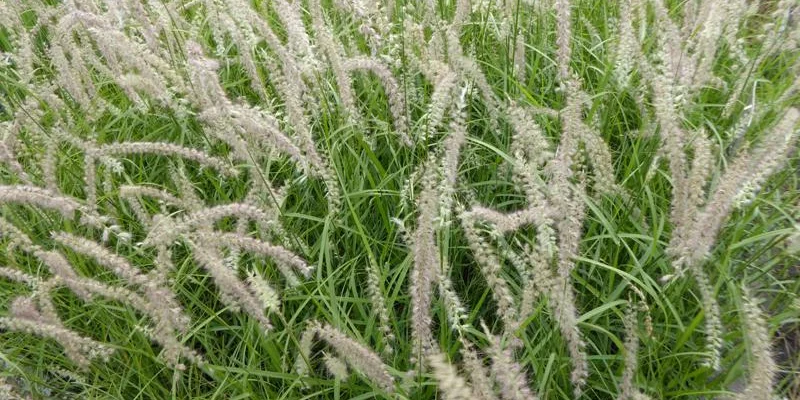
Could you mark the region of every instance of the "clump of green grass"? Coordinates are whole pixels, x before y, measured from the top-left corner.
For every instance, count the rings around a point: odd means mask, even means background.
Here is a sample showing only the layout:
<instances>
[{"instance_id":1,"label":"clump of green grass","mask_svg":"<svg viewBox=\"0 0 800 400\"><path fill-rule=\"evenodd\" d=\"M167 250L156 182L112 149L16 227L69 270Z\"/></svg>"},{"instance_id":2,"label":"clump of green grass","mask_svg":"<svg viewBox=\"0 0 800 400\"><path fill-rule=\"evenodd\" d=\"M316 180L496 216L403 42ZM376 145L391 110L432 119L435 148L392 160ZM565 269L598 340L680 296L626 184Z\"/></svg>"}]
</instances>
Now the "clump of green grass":
<instances>
[{"instance_id":1,"label":"clump of green grass","mask_svg":"<svg viewBox=\"0 0 800 400\"><path fill-rule=\"evenodd\" d=\"M797 270L800 205L798 139L799 7L791 1L423 1L164 1L27 0L6 5L0 16L0 398L456 398L460 399L595 398L763 398L799 396L797 351L800 283Z\"/></svg>"}]
</instances>

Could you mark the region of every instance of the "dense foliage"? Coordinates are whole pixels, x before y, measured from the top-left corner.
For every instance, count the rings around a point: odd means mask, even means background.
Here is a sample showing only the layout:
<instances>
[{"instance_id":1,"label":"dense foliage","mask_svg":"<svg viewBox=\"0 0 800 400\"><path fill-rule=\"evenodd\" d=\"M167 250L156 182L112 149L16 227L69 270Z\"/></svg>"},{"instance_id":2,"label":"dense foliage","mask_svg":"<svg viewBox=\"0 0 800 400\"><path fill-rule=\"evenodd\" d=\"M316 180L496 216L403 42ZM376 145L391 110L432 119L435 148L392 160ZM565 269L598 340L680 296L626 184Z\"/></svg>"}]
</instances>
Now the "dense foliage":
<instances>
[{"instance_id":1,"label":"dense foliage","mask_svg":"<svg viewBox=\"0 0 800 400\"><path fill-rule=\"evenodd\" d=\"M152 399L369 398L529 399L534 398L731 398L752 400L799 396L800 290L800 181L797 148L800 114L800 6L791 0L527 0L370 1L366 0L8 0L0 8L0 398Z\"/></svg>"}]
</instances>

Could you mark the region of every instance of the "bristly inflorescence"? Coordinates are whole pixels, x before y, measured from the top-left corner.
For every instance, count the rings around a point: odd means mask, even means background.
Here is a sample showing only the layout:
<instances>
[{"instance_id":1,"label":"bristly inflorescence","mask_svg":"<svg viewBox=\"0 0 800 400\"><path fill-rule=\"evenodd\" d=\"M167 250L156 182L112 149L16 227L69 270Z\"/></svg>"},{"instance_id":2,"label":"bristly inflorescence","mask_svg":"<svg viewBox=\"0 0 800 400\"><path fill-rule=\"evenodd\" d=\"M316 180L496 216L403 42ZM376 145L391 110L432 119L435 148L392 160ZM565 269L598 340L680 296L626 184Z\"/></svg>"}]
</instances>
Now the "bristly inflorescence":
<instances>
[{"instance_id":1,"label":"bristly inflorescence","mask_svg":"<svg viewBox=\"0 0 800 400\"><path fill-rule=\"evenodd\" d=\"M778 375L766 314L740 276L715 270L715 253L734 214L755 206L764 188L797 189L791 177L774 185L769 178L794 166L799 134L798 81L778 76L799 72L800 7L793 1L689 0L677 7L665 0L595 2L603 17L588 14L584 0L514 1L220 0L23 0L7 2L0 11L0 277L3 281L0 336L17 333L59 344L65 373L91 374L96 366L129 359L131 337L140 333L154 346L153 362L206 384L227 380L219 373L269 368L266 378L289 381L307 397L320 394L311 387L332 378L336 394L358 379L376 392L410 398L439 394L452 399L507 399L606 396L616 387L620 399L656 398L658 388L641 368L640 313L648 336L704 322L700 331L679 332L681 346L697 346L672 357L710 376L725 368L737 354L730 330L742 331L747 351L747 386L734 398L770 398ZM239 331L220 347L281 353L282 359L227 367L217 348L204 348L216 332ZM87 329L67 309L84 308L90 326L109 302L136 318L120 331ZM594 247L607 238L625 253L625 262L612 266ZM616 229L629 215L648 217L646 234ZM686 321L663 296L679 296L697 312ZM621 315L622 339L612 326L595 325L609 309ZM657 322L652 300L680 320ZM0 375L0 396L20 392ZM795 220L786 247L795 252L799 236ZM366 276L364 283L342 284L339 275ZM627 285L637 297L617 300ZM622 362L619 374L611 368L615 354ZM731 304L740 304L740 318L731 317Z\"/></svg>"}]
</instances>

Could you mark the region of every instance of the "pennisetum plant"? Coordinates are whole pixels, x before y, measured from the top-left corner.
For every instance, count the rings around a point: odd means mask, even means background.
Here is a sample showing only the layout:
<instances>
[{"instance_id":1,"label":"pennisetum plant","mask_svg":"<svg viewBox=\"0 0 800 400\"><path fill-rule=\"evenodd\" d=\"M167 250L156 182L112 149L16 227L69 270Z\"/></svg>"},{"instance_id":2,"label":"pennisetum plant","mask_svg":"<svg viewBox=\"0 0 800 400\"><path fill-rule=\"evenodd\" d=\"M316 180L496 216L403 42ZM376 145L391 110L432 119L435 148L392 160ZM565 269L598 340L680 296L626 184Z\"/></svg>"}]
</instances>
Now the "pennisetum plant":
<instances>
[{"instance_id":1,"label":"pennisetum plant","mask_svg":"<svg viewBox=\"0 0 800 400\"><path fill-rule=\"evenodd\" d=\"M288 397L339 397L367 391L404 399L434 396L431 384L447 399L600 398L641 399L667 396L682 391L657 374L671 374L671 381L687 381L673 364L688 365L699 392L720 393L731 379L713 379L746 352L746 385L733 398L771 398L780 374L766 312L744 286L741 272L731 267L731 252L778 233L796 206L797 177L785 172L795 167L800 118L797 81L784 76L799 71L800 7L792 1L692 0L680 4L661 0L579 1L422 1L20 0L0 7L0 353L14 348L13 377L39 375L26 385L0 374L0 396L37 395L50 376L81 374L82 395L128 391L113 386L165 380L158 370L172 371L171 387L153 397L197 395L210 387L268 397L278 388ZM750 264L778 265L771 248L746 253ZM132 338L141 333L154 345L154 357L145 363ZM664 347L655 350L639 340L640 312L649 337L662 335ZM765 232L742 239L737 217ZM104 364L131 367L130 383ZM59 375L37 371L45 361L58 363ZM367 266L365 284L358 283L353 265ZM762 285L789 287L788 279L763 279ZM660 355L668 345L700 347ZM741 313L728 312L738 295ZM39 337L59 347L32 345ZM628 286L637 297L618 299ZM797 314L779 315L787 325ZM775 294L770 310L785 299ZM613 371L614 356L625 366ZM129 311L120 323L117 308Z\"/></svg>"}]
</instances>

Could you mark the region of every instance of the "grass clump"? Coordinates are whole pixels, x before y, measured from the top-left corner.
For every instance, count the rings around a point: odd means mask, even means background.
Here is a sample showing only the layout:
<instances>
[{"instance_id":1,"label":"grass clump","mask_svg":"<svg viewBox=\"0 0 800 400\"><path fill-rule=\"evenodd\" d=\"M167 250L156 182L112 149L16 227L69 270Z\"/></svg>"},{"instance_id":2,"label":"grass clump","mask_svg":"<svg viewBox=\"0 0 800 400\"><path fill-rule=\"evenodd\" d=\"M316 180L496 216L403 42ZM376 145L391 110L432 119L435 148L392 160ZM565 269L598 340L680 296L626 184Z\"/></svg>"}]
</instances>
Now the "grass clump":
<instances>
[{"instance_id":1,"label":"grass clump","mask_svg":"<svg viewBox=\"0 0 800 400\"><path fill-rule=\"evenodd\" d=\"M584 398L763 398L800 396L797 353L800 281L798 277L798 157L800 8L792 1L553 0L549 1L184 1L26 0L3 5L0 17L0 398L457 398L461 399Z\"/></svg>"}]
</instances>

